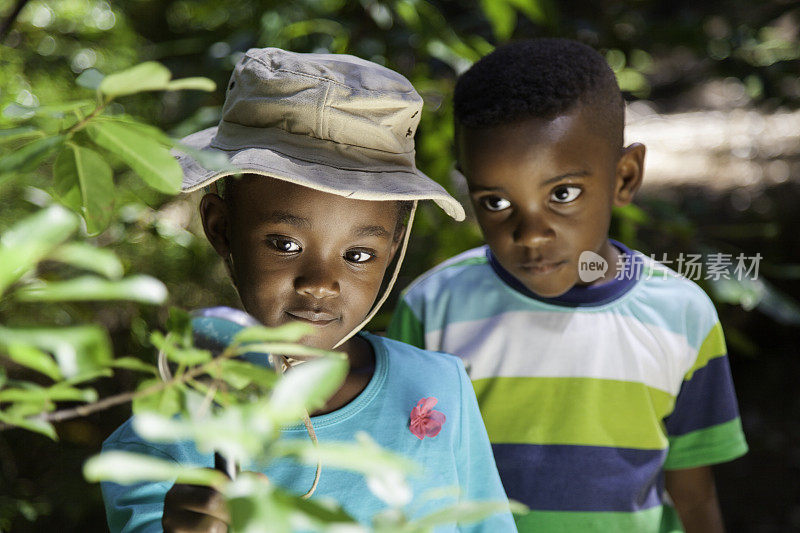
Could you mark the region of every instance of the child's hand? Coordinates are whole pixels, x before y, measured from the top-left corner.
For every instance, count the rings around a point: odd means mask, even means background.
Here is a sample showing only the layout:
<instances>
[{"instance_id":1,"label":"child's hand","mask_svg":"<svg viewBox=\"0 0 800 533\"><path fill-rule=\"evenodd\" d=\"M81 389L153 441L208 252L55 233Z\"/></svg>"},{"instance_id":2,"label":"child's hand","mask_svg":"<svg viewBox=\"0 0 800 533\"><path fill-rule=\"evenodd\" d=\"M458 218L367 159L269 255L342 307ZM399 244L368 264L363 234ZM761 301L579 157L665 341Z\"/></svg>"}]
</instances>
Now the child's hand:
<instances>
[{"instance_id":1,"label":"child's hand","mask_svg":"<svg viewBox=\"0 0 800 533\"><path fill-rule=\"evenodd\" d=\"M165 533L201 532L206 533L224 533L228 531L229 516L225 500L221 493L211 488L202 486L181 484L175 484L165 496L162 524Z\"/></svg>"}]
</instances>

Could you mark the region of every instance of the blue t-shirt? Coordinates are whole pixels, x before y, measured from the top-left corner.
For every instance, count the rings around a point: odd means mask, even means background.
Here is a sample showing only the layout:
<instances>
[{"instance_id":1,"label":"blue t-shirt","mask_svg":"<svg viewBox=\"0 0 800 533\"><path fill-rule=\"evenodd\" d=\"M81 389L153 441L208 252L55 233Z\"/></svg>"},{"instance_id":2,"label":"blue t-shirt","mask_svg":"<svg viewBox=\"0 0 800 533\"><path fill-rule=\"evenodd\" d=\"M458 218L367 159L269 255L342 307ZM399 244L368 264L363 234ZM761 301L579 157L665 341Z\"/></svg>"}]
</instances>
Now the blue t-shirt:
<instances>
[{"instance_id":1,"label":"blue t-shirt","mask_svg":"<svg viewBox=\"0 0 800 533\"><path fill-rule=\"evenodd\" d=\"M434 488L459 487L462 500L485 501L505 501L506 497L499 478L489 442L472 387L460 359L450 355L427 352L403 343L365 333L360 333L374 348L376 362L374 374L366 388L353 400L341 409L310 419L320 442L353 441L356 432L365 431L381 446L415 461L422 467L421 474L408 479L414 498L408 506L414 517L422 516L456 502L458 497L453 495L433 500L426 499L424 494ZM164 498L172 482L124 485L103 482L102 487L110 531L161 531ZM335 499L358 521L368 524L376 513L386 509L386 505L368 490L364 476L327 467L323 464L319 485L312 499L326 497ZM165 444L147 442L137 435L129 419L104 442L103 450L123 450L153 455L180 463L213 467L213 456L199 453L191 443ZM410 414L421 398L434 397L439 400L434 409L447 417L438 436L419 439L409 428ZM275 483L297 493L304 493L312 484L315 468L281 460L263 472ZM455 531L498 533L517 531L511 515L507 512L492 516L479 523L437 528L437 533ZM307 439L306 429L301 423L283 429L283 437Z\"/></svg>"}]
</instances>

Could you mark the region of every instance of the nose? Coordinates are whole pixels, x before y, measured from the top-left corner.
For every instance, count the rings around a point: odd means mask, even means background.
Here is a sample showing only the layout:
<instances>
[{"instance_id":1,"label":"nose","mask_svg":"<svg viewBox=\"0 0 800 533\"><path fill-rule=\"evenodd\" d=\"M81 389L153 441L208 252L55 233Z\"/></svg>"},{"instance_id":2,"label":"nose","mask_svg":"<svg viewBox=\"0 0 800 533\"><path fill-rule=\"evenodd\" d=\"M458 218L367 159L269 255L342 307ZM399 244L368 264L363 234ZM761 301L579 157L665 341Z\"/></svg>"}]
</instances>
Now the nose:
<instances>
[{"instance_id":1,"label":"nose","mask_svg":"<svg viewBox=\"0 0 800 533\"><path fill-rule=\"evenodd\" d=\"M297 293L303 295L312 297L316 299L323 299L338 296L340 292L340 285L333 268L326 268L324 262L319 261L310 264L295 278L294 287Z\"/></svg>"},{"instance_id":2,"label":"nose","mask_svg":"<svg viewBox=\"0 0 800 533\"><path fill-rule=\"evenodd\" d=\"M552 226L542 214L538 213L522 213L518 215L512 234L514 243L523 246L534 248L544 245L552 241L555 237L555 232Z\"/></svg>"}]
</instances>

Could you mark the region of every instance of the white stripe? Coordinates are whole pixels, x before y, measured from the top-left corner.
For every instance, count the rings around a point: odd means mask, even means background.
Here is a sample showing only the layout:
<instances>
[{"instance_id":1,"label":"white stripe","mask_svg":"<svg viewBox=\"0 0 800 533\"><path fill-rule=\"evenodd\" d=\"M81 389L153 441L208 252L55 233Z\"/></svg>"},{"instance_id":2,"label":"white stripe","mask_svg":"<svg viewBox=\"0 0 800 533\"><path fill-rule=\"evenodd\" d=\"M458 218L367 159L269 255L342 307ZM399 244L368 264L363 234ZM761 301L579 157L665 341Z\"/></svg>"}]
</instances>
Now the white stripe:
<instances>
[{"instance_id":1,"label":"white stripe","mask_svg":"<svg viewBox=\"0 0 800 533\"><path fill-rule=\"evenodd\" d=\"M638 382L677 396L685 373L695 360L697 351L689 345L684 337L659 327L642 323L634 318L615 313L509 312L486 319L450 324L443 330L426 333L426 348L455 354L462 357L472 380L493 377L581 377Z\"/></svg>"}]
</instances>

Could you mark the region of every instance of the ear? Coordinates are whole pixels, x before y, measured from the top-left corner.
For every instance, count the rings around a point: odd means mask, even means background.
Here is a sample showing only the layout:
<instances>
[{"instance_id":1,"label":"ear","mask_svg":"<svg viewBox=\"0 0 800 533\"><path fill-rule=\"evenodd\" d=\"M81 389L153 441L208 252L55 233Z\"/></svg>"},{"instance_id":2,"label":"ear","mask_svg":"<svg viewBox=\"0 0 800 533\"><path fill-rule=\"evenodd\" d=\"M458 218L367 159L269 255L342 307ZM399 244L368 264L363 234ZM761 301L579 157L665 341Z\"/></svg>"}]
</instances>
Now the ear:
<instances>
[{"instance_id":1,"label":"ear","mask_svg":"<svg viewBox=\"0 0 800 533\"><path fill-rule=\"evenodd\" d=\"M393 239L389 254L389 260L387 264L388 266L393 261L398 250L400 246L403 242L405 237L405 234L408 230L408 226L405 224L399 234L397 239Z\"/></svg>"},{"instance_id":2,"label":"ear","mask_svg":"<svg viewBox=\"0 0 800 533\"><path fill-rule=\"evenodd\" d=\"M226 203L219 195L211 193L204 195L200 203L200 212L204 231L207 238L216 251L222 258L227 260L231 252L230 235L230 219Z\"/></svg>"},{"instance_id":3,"label":"ear","mask_svg":"<svg viewBox=\"0 0 800 533\"><path fill-rule=\"evenodd\" d=\"M634 143L622 149L623 150L616 167L616 179L614 191L614 205L618 207L624 206L630 203L641 185L643 177L643 168L646 149L644 145L640 143Z\"/></svg>"}]
</instances>

